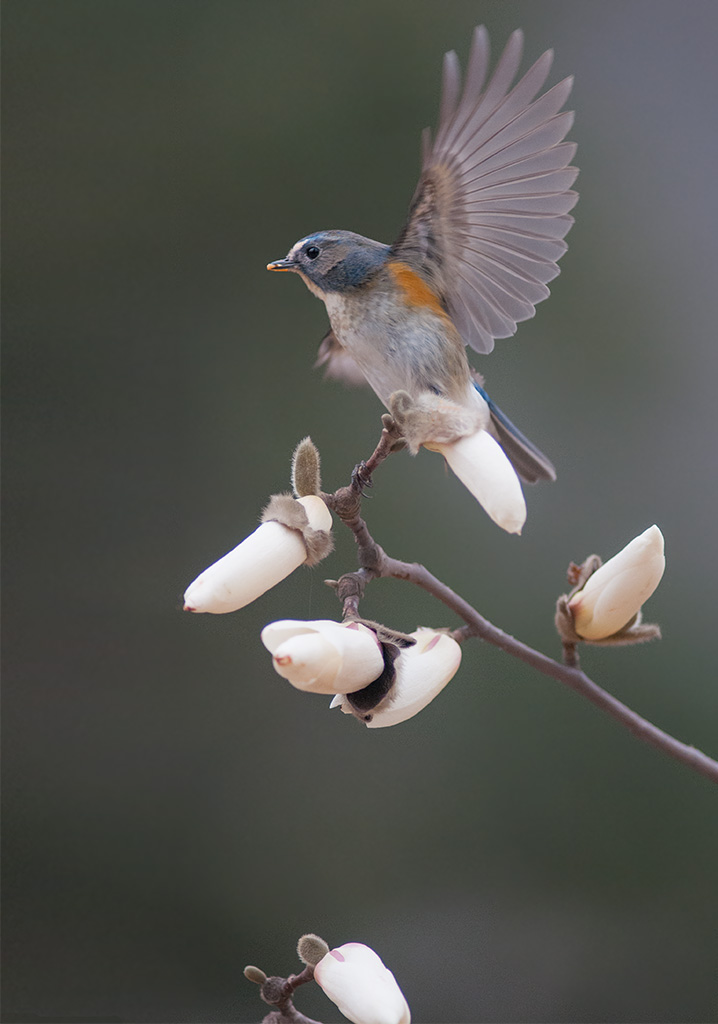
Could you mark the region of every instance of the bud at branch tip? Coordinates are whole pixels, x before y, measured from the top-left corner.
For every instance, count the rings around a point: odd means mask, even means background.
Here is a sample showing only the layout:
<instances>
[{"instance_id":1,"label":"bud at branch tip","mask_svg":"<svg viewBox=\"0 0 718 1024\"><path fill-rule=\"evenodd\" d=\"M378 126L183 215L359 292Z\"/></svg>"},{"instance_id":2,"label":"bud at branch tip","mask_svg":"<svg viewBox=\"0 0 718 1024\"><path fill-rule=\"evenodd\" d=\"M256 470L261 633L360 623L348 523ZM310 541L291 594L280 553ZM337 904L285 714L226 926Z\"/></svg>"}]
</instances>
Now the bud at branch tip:
<instances>
[{"instance_id":1,"label":"bud at branch tip","mask_svg":"<svg viewBox=\"0 0 718 1024\"><path fill-rule=\"evenodd\" d=\"M313 967L323 959L329 951L329 946L322 938L312 933L307 933L298 940L297 951L300 960L305 964Z\"/></svg>"},{"instance_id":2,"label":"bud at branch tip","mask_svg":"<svg viewBox=\"0 0 718 1024\"><path fill-rule=\"evenodd\" d=\"M576 579L577 585L571 593L560 598L557 605L556 625L564 642L586 641L592 643L636 643L661 636L658 627L641 623L641 607L657 588L665 569L664 540L659 528L654 525L635 538L617 554L602 565L596 556L592 556L579 567L572 566L571 578Z\"/></svg>"},{"instance_id":3,"label":"bud at branch tip","mask_svg":"<svg viewBox=\"0 0 718 1024\"><path fill-rule=\"evenodd\" d=\"M310 495L318 495L321 491L320 456L318 450L308 435L298 445L294 452L292 460L292 475L291 480L294 493L298 498Z\"/></svg>"}]
</instances>

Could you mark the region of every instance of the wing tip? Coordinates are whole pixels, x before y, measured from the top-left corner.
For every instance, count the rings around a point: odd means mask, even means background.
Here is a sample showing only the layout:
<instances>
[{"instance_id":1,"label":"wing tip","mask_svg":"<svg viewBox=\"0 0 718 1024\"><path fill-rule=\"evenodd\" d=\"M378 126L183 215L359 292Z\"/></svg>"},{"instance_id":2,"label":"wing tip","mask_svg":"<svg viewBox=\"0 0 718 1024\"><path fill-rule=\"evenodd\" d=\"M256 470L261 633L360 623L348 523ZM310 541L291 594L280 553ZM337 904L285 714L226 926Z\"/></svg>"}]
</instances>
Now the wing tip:
<instances>
[{"instance_id":1,"label":"wing tip","mask_svg":"<svg viewBox=\"0 0 718 1024\"><path fill-rule=\"evenodd\" d=\"M507 43L507 47L511 45L523 46L524 40L524 33L522 28L518 26L511 34Z\"/></svg>"},{"instance_id":2,"label":"wing tip","mask_svg":"<svg viewBox=\"0 0 718 1024\"><path fill-rule=\"evenodd\" d=\"M478 46L488 49L490 36L487 29L484 24L476 25L472 34L472 49Z\"/></svg>"}]
</instances>

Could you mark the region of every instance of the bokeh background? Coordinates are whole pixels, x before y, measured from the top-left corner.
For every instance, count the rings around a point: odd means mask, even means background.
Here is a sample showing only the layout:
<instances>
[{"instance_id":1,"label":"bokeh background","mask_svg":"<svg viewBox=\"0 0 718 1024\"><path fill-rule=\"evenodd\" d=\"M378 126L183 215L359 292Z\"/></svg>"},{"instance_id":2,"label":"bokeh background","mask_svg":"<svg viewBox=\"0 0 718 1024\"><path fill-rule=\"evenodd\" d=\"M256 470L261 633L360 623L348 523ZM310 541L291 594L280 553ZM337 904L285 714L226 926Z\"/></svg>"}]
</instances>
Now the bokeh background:
<instances>
[{"instance_id":1,"label":"bokeh background","mask_svg":"<svg viewBox=\"0 0 718 1024\"><path fill-rule=\"evenodd\" d=\"M287 488L290 451L308 433L322 450L325 486L338 487L376 441L380 408L373 394L326 383L311 367L326 315L297 279L266 274L263 266L309 230L339 226L389 241L398 233L417 177L419 131L436 117L441 54L452 47L465 59L473 25L486 22L497 52L517 25L526 31L527 65L551 45L557 54L551 83L573 72L581 199L553 297L480 367L496 400L557 462L559 482L530 490L528 524L520 541L493 526L436 455L399 456L380 470L367 511L374 535L394 556L422 560L499 625L550 654L559 652L551 621L567 563L596 550L607 557L654 521L666 534L668 570L646 616L663 624L664 641L645 648L585 651L585 668L613 693L679 737L718 755L716 656L716 210L716 4L659 0L309 3L160 0L7 0L4 5L5 319L4 1020L258 1021L263 1011L243 964L290 974L298 935L312 929L334 944L361 939L381 952L403 986L417 1021L704 1021L716 1019L718 825L715 786L640 742L577 696L487 646L467 645L460 674L429 710L396 729L370 731L276 677L258 634L272 618L336 616L339 606L321 580L355 567L352 538L338 534L336 553L316 571L302 571L242 612L223 617L183 615L180 595L193 576L250 531L268 494ZM457 624L438 604L396 581L372 585L362 610L399 628ZM296 1001L307 1014L335 1022L338 1010L312 985Z\"/></svg>"}]
</instances>

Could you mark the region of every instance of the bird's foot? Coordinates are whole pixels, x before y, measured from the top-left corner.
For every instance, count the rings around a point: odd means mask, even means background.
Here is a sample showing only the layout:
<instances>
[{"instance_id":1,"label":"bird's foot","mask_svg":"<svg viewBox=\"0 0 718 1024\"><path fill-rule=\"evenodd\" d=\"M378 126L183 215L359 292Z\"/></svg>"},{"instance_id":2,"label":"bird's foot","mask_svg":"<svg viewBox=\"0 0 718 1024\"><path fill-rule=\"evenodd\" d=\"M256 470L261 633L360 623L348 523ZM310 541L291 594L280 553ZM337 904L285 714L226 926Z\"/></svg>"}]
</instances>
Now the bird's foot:
<instances>
[{"instance_id":1,"label":"bird's foot","mask_svg":"<svg viewBox=\"0 0 718 1024\"><path fill-rule=\"evenodd\" d=\"M355 466L352 472L352 487L363 497L370 497L365 494L365 489L373 487L371 472L368 467L366 461L363 460Z\"/></svg>"}]
</instances>

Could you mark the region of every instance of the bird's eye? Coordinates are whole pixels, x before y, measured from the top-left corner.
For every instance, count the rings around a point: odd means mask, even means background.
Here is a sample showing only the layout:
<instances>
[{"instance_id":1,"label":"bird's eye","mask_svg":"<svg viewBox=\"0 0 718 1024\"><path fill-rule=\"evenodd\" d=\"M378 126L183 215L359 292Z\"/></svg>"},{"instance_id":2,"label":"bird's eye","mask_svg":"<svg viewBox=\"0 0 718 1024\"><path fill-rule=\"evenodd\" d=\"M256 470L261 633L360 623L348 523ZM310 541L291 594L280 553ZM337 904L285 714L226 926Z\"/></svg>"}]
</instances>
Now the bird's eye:
<instances>
[{"instance_id":1,"label":"bird's eye","mask_svg":"<svg viewBox=\"0 0 718 1024\"><path fill-rule=\"evenodd\" d=\"M311 260L315 260L320 254L320 249L316 246L311 246L307 248L306 253L307 258Z\"/></svg>"}]
</instances>

